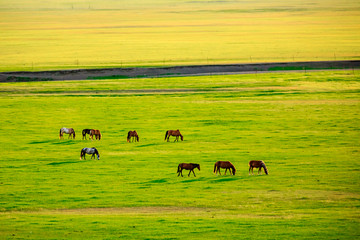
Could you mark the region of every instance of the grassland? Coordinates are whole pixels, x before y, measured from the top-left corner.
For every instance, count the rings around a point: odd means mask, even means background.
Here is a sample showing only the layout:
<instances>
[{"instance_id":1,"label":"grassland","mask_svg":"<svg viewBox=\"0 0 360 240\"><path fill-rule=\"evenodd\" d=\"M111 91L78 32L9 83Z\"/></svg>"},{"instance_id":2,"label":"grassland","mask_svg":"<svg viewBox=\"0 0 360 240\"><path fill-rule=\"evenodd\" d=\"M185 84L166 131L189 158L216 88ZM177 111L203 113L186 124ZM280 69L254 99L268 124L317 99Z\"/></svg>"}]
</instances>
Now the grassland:
<instances>
[{"instance_id":1,"label":"grassland","mask_svg":"<svg viewBox=\"0 0 360 240\"><path fill-rule=\"evenodd\" d=\"M0 239L82 239L86 238L117 239L296 239L354 239L359 237L360 177L359 150L360 90L359 71L328 71L309 73L275 73L225 76L181 77L166 78L15 83L1 83L0 88L1 128L0 141L2 152L0 164ZM230 160L238 170L235 176L217 176L212 173L216 160ZM176 169L179 162L197 162L202 166L196 177L177 177ZM264 160L269 169L269 175L248 176L248 161L254 159ZM100 161L79 159L80 148L96 146L101 155ZM103 132L102 141L80 140L82 128L97 128ZM166 129L180 129L185 138L183 142L163 142ZM64 126L74 128L77 133L76 140L58 140L58 130ZM135 129L140 133L140 143L126 143L126 131Z\"/></svg>"},{"instance_id":2,"label":"grassland","mask_svg":"<svg viewBox=\"0 0 360 240\"><path fill-rule=\"evenodd\" d=\"M351 0L333 1L324 0L262 1L207 1L147 0L121 1L107 0L83 1L65 0L61 1L43 0L0 1L0 71L83 68L173 65L266 62L333 60L346 60L359 59L360 53L360 13L360 2Z\"/></svg>"}]
</instances>

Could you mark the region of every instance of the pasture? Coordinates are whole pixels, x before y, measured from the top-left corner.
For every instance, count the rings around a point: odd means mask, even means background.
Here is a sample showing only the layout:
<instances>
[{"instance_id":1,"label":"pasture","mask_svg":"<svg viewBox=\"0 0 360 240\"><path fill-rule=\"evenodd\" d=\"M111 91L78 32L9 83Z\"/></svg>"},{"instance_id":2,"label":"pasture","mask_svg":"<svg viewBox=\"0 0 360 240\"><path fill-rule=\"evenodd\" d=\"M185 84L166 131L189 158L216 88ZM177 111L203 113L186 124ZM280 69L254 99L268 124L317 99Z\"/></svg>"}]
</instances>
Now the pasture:
<instances>
[{"instance_id":1,"label":"pasture","mask_svg":"<svg viewBox=\"0 0 360 240\"><path fill-rule=\"evenodd\" d=\"M0 167L0 239L82 239L86 238L117 239L353 239L359 237L360 164L359 141L360 127L359 70L351 71L339 71L253 74L249 75L180 77L166 78L12 83L0 83L1 156ZM214 163L221 160L231 161L237 169L235 176L213 174ZM249 160L264 160L270 175L248 175ZM201 171L196 170L196 177L183 170L184 177L177 177L177 167L180 162L201 164ZM80 160L80 150L85 147L97 147L101 160ZM81 140L81 130L85 128L101 129L101 141ZM164 142L165 130L180 129L185 141ZM76 140L59 140L60 127L70 127L76 130ZM126 139L128 130L137 130L140 142L127 143Z\"/></svg>"},{"instance_id":2,"label":"pasture","mask_svg":"<svg viewBox=\"0 0 360 240\"><path fill-rule=\"evenodd\" d=\"M351 0L334 1L324 0L281 0L271 1L263 0L251 1L183 0L134 0L130 1L108 0L64 0L60 1L46 0L14 0L12 1L0 1L0 72L4 71L89 68L144 66L156 66L239 63L335 60L355 60L360 58L360 26L360 2Z\"/></svg>"}]
</instances>

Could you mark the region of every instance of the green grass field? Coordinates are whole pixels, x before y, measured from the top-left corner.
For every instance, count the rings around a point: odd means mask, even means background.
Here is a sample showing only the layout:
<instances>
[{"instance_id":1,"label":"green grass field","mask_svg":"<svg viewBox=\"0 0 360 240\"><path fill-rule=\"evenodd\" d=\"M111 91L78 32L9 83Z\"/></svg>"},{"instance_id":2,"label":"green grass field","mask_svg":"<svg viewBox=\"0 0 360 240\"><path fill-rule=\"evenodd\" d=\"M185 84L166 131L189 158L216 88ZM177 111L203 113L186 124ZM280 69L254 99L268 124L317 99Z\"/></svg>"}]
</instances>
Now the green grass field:
<instances>
[{"instance_id":1,"label":"green grass field","mask_svg":"<svg viewBox=\"0 0 360 240\"><path fill-rule=\"evenodd\" d=\"M64 0L60 1L46 0L14 0L0 2L0 71L57 69L142 66L154 66L196 64L211 64L331 60L352 60L360 58L360 2L352 0L331 1L327 0L281 0L271 1L263 0L241 1L183 0L134 0L130 1L110 0Z\"/></svg>"},{"instance_id":2,"label":"green grass field","mask_svg":"<svg viewBox=\"0 0 360 240\"><path fill-rule=\"evenodd\" d=\"M275 73L244 75L137 79L12 83L0 83L1 128L0 193L0 239L206 239L355 239L359 237L360 177L359 149L360 91L359 70L291 73ZM219 160L230 160L238 170L235 176L216 176L213 172L214 163ZM182 162L195 162L201 164L201 171L196 171L197 177L176 177L177 165ZM248 175L248 160L264 160L270 175ZM82 128L96 128L102 131L103 137L101 141L80 140ZM79 160L81 148L95 146L101 154L100 160ZM169 129L180 129L185 138L183 142L164 142L165 131ZM75 140L59 140L58 136L60 127L73 127L77 134ZM140 143L126 143L126 132L136 129L140 136Z\"/></svg>"}]
</instances>

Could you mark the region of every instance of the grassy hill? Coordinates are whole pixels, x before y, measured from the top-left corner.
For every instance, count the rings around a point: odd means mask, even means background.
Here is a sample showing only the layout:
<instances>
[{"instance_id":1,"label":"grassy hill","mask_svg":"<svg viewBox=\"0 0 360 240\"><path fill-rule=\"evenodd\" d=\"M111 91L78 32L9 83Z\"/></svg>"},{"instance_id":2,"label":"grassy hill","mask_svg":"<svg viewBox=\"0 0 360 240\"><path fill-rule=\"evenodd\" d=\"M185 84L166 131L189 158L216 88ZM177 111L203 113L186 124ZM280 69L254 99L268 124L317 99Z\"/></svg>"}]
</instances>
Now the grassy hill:
<instances>
[{"instance_id":1,"label":"grassy hill","mask_svg":"<svg viewBox=\"0 0 360 240\"><path fill-rule=\"evenodd\" d=\"M2 83L0 87L1 127L0 142L2 150L0 165L0 238L67 239L99 238L104 239L132 238L141 239L332 239L353 239L359 236L359 115L359 71L330 71L310 73L275 73L244 75L166 78L15 83ZM177 165L182 162L193 162L201 164L201 171L196 171L197 177L176 177ZM213 175L213 164L219 160L231 161L238 171L235 176ZM248 160L264 160L269 170L269 175L248 175ZM81 130L85 128L100 129L104 137L101 141L81 140ZM82 147L96 147L100 153L100 160L79 160ZM185 138L183 142L164 142L165 131L169 129L180 129ZM59 140L58 136L60 127L73 127L76 132L76 140ZM126 143L126 135L128 130L138 130L140 143Z\"/></svg>"}]
</instances>

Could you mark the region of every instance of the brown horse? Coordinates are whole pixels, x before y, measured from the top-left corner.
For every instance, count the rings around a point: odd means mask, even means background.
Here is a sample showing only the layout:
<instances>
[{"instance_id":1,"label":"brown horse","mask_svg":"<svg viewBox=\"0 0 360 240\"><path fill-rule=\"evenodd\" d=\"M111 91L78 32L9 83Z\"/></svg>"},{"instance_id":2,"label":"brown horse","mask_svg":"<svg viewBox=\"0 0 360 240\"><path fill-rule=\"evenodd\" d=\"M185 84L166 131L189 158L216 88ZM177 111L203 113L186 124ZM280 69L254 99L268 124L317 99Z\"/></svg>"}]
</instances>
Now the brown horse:
<instances>
[{"instance_id":1,"label":"brown horse","mask_svg":"<svg viewBox=\"0 0 360 240\"><path fill-rule=\"evenodd\" d=\"M84 140L85 139L86 141L86 134L87 134L91 135L90 134L91 129L83 129L82 132L82 139Z\"/></svg>"},{"instance_id":2,"label":"brown horse","mask_svg":"<svg viewBox=\"0 0 360 240\"><path fill-rule=\"evenodd\" d=\"M249 174L250 176L250 171L251 169L253 175L253 168L259 168L258 173L258 175L261 171L261 168L264 168L265 174L268 175L268 171L266 166L264 162L263 161L259 161L253 160L249 162Z\"/></svg>"},{"instance_id":3,"label":"brown horse","mask_svg":"<svg viewBox=\"0 0 360 240\"><path fill-rule=\"evenodd\" d=\"M214 166L214 173L220 172L219 173L221 176L220 168L224 168L226 169L225 172L225 176L227 171L229 168L230 176L231 174L235 175L236 170L234 166L231 162L227 161L217 161Z\"/></svg>"},{"instance_id":4,"label":"brown horse","mask_svg":"<svg viewBox=\"0 0 360 240\"><path fill-rule=\"evenodd\" d=\"M63 138L63 134L66 133L64 134L69 134L69 135L68 139L72 137L74 140L75 138L75 132L73 128L66 128L64 127L60 129L59 138L59 139Z\"/></svg>"},{"instance_id":5,"label":"brown horse","mask_svg":"<svg viewBox=\"0 0 360 240\"><path fill-rule=\"evenodd\" d=\"M101 140L101 135L100 130L92 129L90 131L90 136L89 136L93 141L93 136L95 135L96 140Z\"/></svg>"},{"instance_id":6,"label":"brown horse","mask_svg":"<svg viewBox=\"0 0 360 240\"><path fill-rule=\"evenodd\" d=\"M178 168L177 172L179 177L180 173L183 178L182 171L183 169L190 170L188 176L190 176L190 173L193 172L193 173L196 178L195 172L194 174L194 169L197 168L198 168L200 172L200 166L199 164L191 163L180 163L178 166Z\"/></svg>"},{"instance_id":7,"label":"brown horse","mask_svg":"<svg viewBox=\"0 0 360 240\"><path fill-rule=\"evenodd\" d=\"M166 131L165 137L164 141L165 140L169 141L169 137L171 136L175 136L177 138L173 141L175 142L176 141L178 141L180 135L181 141L183 141L183 137L180 132L178 128L177 130L170 130Z\"/></svg>"},{"instance_id":8,"label":"brown horse","mask_svg":"<svg viewBox=\"0 0 360 240\"><path fill-rule=\"evenodd\" d=\"M130 142L131 141L131 137L134 142L135 139L135 142L139 142L139 137L136 131L136 130L132 131L129 131L128 134L127 138L127 142Z\"/></svg>"}]
</instances>

